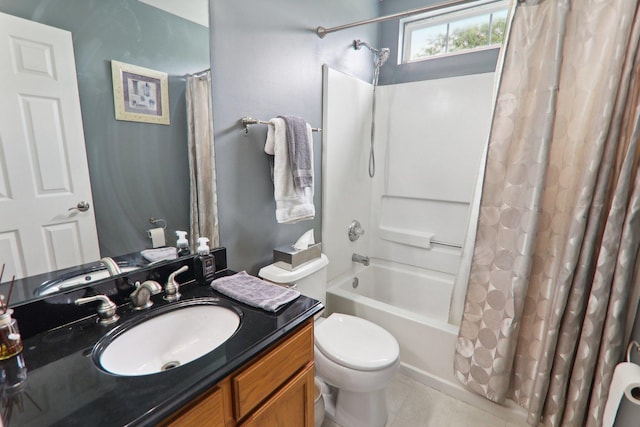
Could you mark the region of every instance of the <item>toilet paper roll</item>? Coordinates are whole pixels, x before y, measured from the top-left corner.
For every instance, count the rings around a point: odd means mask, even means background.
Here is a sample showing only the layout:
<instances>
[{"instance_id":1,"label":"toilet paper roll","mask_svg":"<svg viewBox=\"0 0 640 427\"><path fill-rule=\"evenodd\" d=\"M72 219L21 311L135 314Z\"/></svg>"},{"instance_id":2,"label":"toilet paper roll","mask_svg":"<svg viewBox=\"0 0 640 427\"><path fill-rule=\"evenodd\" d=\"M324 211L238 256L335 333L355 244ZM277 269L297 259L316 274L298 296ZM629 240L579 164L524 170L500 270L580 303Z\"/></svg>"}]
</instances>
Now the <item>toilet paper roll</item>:
<instances>
[{"instance_id":1,"label":"toilet paper roll","mask_svg":"<svg viewBox=\"0 0 640 427\"><path fill-rule=\"evenodd\" d=\"M628 362L624 362L617 365L614 371L613 378L611 383L603 417L603 427L612 427L616 417L623 396L636 405L640 405L640 365Z\"/></svg>"},{"instance_id":2,"label":"toilet paper roll","mask_svg":"<svg viewBox=\"0 0 640 427\"><path fill-rule=\"evenodd\" d=\"M151 238L152 242L152 247L155 248L165 246L166 244L164 229L162 228L156 228L148 230L149 237Z\"/></svg>"}]
</instances>

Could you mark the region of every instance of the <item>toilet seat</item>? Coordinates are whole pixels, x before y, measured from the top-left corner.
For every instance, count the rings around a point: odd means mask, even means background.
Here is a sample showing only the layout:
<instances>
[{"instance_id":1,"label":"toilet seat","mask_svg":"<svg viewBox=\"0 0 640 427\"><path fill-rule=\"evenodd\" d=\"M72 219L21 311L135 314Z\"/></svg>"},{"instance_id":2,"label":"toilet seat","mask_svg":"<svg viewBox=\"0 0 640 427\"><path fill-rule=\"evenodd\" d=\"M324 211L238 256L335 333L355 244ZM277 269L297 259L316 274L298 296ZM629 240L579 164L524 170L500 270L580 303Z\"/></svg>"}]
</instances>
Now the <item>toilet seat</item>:
<instances>
[{"instance_id":1,"label":"toilet seat","mask_svg":"<svg viewBox=\"0 0 640 427\"><path fill-rule=\"evenodd\" d=\"M389 332L377 325L364 319L349 315L337 313L333 313L322 322L316 325L314 337L316 348L326 357L333 362L352 369L364 371L376 371L392 366L397 362L399 355L399 347L397 341Z\"/></svg>"}]
</instances>

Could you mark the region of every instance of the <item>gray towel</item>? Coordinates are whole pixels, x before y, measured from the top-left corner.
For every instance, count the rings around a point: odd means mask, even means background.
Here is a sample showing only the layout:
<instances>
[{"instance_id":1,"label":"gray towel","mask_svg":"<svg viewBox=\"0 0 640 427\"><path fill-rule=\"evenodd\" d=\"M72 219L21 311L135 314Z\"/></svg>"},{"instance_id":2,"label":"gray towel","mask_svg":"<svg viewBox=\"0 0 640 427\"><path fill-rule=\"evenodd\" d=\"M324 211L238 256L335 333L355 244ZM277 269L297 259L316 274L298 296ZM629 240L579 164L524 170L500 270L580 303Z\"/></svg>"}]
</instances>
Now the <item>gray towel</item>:
<instances>
[{"instance_id":1,"label":"gray towel","mask_svg":"<svg viewBox=\"0 0 640 427\"><path fill-rule=\"evenodd\" d=\"M274 312L283 305L295 299L300 295L299 291L272 284L250 275L243 271L233 275L220 278L212 281L211 285L213 289L236 300L251 306Z\"/></svg>"},{"instance_id":2,"label":"gray towel","mask_svg":"<svg viewBox=\"0 0 640 427\"><path fill-rule=\"evenodd\" d=\"M177 258L177 248L173 247L161 247L163 248L147 249L143 250L139 253L148 261L151 262L155 262L165 260L172 260Z\"/></svg>"},{"instance_id":3,"label":"gray towel","mask_svg":"<svg viewBox=\"0 0 640 427\"><path fill-rule=\"evenodd\" d=\"M286 125L286 137L289 150L289 159L295 187L298 188L313 187L313 171L312 156L310 150L312 150L311 140L309 142L307 128L308 125L304 119L293 116L277 116L284 120Z\"/></svg>"}]
</instances>

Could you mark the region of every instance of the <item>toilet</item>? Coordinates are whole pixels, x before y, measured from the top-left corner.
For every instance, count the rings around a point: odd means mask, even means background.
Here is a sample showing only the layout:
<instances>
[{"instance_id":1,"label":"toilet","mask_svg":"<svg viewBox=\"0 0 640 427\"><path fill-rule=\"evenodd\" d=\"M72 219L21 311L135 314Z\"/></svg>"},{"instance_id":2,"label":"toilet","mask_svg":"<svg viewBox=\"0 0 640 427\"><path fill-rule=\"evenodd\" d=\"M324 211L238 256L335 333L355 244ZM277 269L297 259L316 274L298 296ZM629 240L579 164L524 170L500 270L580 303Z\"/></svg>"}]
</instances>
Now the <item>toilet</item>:
<instances>
[{"instance_id":1,"label":"toilet","mask_svg":"<svg viewBox=\"0 0 640 427\"><path fill-rule=\"evenodd\" d=\"M386 423L388 416L385 389L397 371L399 364L399 346L395 338L386 330L370 321L346 314L334 313L326 318L317 317L314 327L314 346L316 374L326 382L323 392L326 415L334 421L344 427L383 427ZM320 258L309 262L292 271L286 270L273 264L263 267L258 274L263 279L281 285L293 286L303 294L320 301L326 305L326 291L328 258L323 253Z\"/></svg>"}]
</instances>

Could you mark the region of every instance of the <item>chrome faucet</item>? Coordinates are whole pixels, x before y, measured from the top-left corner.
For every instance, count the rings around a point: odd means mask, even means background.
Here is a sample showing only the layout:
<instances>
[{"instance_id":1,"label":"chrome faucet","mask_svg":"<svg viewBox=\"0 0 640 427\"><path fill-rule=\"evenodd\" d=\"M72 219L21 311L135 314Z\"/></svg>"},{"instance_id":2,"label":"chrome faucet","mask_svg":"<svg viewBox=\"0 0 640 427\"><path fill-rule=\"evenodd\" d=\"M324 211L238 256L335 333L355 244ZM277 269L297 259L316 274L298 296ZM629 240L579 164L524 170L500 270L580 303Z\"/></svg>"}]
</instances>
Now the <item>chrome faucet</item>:
<instances>
[{"instance_id":1,"label":"chrome faucet","mask_svg":"<svg viewBox=\"0 0 640 427\"><path fill-rule=\"evenodd\" d=\"M135 290L131 293L129 297L132 303L134 310L140 310L148 308L153 305L153 301L150 300L151 296L156 294L162 291L162 286L157 282L153 280L146 280L141 284L138 282L135 283Z\"/></svg>"},{"instance_id":2,"label":"chrome faucet","mask_svg":"<svg viewBox=\"0 0 640 427\"><path fill-rule=\"evenodd\" d=\"M179 287L180 285L175 278L178 275L188 270L190 268L186 265L170 274L168 278L164 289L165 291L165 295L163 298L167 301L171 302L176 301L180 298Z\"/></svg>"},{"instance_id":3,"label":"chrome faucet","mask_svg":"<svg viewBox=\"0 0 640 427\"><path fill-rule=\"evenodd\" d=\"M122 272L118 264L110 257L104 257L99 261L102 262L105 266L105 267L109 273L110 276L115 276L121 274Z\"/></svg>"},{"instance_id":4,"label":"chrome faucet","mask_svg":"<svg viewBox=\"0 0 640 427\"><path fill-rule=\"evenodd\" d=\"M75 305L81 305L92 302L97 301L101 302L97 308L97 312L99 317L99 324L105 325L113 323L117 321L119 317L116 313L117 306L105 295L98 295L94 296L81 298L75 300Z\"/></svg>"},{"instance_id":5,"label":"chrome faucet","mask_svg":"<svg viewBox=\"0 0 640 427\"><path fill-rule=\"evenodd\" d=\"M368 256L365 256L354 253L352 256L352 261L355 262L361 263L365 266L367 266L370 264L370 260Z\"/></svg>"}]
</instances>

